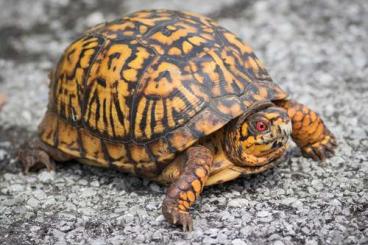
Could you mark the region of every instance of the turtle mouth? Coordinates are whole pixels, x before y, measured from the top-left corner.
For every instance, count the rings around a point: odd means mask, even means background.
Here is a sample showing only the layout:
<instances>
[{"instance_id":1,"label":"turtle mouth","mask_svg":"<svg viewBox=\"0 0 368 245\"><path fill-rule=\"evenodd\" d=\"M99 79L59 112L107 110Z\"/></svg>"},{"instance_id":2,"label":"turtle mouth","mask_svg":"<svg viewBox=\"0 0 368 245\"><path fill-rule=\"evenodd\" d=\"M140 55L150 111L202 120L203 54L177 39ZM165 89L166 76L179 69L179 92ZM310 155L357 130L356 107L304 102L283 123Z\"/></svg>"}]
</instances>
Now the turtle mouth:
<instances>
[{"instance_id":1,"label":"turtle mouth","mask_svg":"<svg viewBox=\"0 0 368 245\"><path fill-rule=\"evenodd\" d=\"M266 151L264 151L258 155L251 158L249 158L241 163L240 165L249 169L255 169L253 170L260 169L264 169L264 167L269 166L273 166L277 160L278 159L282 157L286 150L288 146L288 144L286 143L282 143L282 146L277 148L272 148ZM278 144L280 143L275 143Z\"/></svg>"},{"instance_id":2,"label":"turtle mouth","mask_svg":"<svg viewBox=\"0 0 368 245\"><path fill-rule=\"evenodd\" d=\"M269 159L266 161L264 165L269 163L282 155L285 151L288 145L287 143L279 141L274 141L276 142L272 143L272 148L266 151L263 152L258 156L261 157Z\"/></svg>"},{"instance_id":3,"label":"turtle mouth","mask_svg":"<svg viewBox=\"0 0 368 245\"><path fill-rule=\"evenodd\" d=\"M281 148L274 150L272 154L274 155L268 159L269 160L265 162L261 165L254 165L252 166L248 165L243 167L244 170L248 173L254 174L263 172L274 167L278 165L286 159L286 155L284 153L287 147L287 145L286 145Z\"/></svg>"},{"instance_id":4,"label":"turtle mouth","mask_svg":"<svg viewBox=\"0 0 368 245\"><path fill-rule=\"evenodd\" d=\"M270 145L270 149L262 151L259 155L259 157L264 157L270 155L276 155L279 153L284 151L287 147L288 141L288 137L281 137L267 144Z\"/></svg>"}]
</instances>

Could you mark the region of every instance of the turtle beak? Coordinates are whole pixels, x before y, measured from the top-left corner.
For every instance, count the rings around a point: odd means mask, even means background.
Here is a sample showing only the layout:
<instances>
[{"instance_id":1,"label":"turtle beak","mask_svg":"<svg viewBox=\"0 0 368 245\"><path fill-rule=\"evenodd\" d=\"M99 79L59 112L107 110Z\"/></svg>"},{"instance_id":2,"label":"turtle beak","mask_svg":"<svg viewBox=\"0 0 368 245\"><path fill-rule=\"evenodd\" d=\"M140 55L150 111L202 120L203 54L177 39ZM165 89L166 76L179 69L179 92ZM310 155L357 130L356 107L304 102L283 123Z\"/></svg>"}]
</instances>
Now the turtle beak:
<instances>
[{"instance_id":1,"label":"turtle beak","mask_svg":"<svg viewBox=\"0 0 368 245\"><path fill-rule=\"evenodd\" d=\"M290 137L292 130L292 126L290 120L287 124L283 124L279 126L279 127L281 134L281 138L276 141L279 146L283 145L287 143Z\"/></svg>"},{"instance_id":2,"label":"turtle beak","mask_svg":"<svg viewBox=\"0 0 368 245\"><path fill-rule=\"evenodd\" d=\"M286 124L284 124L279 126L280 128L280 130L283 136L289 138L289 137L291 134L292 130L292 126L290 121Z\"/></svg>"}]
</instances>

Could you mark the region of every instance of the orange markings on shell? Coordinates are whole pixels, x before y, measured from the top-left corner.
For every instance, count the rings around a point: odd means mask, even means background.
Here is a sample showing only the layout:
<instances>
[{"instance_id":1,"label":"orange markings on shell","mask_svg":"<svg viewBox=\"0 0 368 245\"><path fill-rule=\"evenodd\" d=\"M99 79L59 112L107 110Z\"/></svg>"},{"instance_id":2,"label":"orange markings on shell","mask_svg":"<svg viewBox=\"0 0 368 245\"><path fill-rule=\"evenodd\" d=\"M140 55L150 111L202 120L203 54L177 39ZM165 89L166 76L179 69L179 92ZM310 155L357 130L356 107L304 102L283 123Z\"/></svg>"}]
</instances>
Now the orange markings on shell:
<instances>
[{"instance_id":1,"label":"orange markings on shell","mask_svg":"<svg viewBox=\"0 0 368 245\"><path fill-rule=\"evenodd\" d=\"M133 161L138 162L150 162L150 158L149 155L144 146L132 144L130 146L131 157Z\"/></svg>"},{"instance_id":2,"label":"orange markings on shell","mask_svg":"<svg viewBox=\"0 0 368 245\"><path fill-rule=\"evenodd\" d=\"M191 132L188 127L183 127L176 130L172 133L169 136L169 141L172 147L176 148L177 149L184 149L188 147L194 143L197 139Z\"/></svg>"},{"instance_id":3,"label":"orange markings on shell","mask_svg":"<svg viewBox=\"0 0 368 245\"><path fill-rule=\"evenodd\" d=\"M69 152L66 152L72 155L75 155L79 153L80 147L78 141L78 132L75 127L74 127L70 124L62 120L58 120L58 147L64 149Z\"/></svg>"},{"instance_id":4,"label":"orange markings on shell","mask_svg":"<svg viewBox=\"0 0 368 245\"><path fill-rule=\"evenodd\" d=\"M95 165L107 167L108 163L106 159L105 160L104 152L102 148L101 141L100 139L91 135L88 131L81 129L82 131L81 136L81 140L82 144L85 154L86 158L94 161L90 163L95 163Z\"/></svg>"},{"instance_id":5,"label":"orange markings on shell","mask_svg":"<svg viewBox=\"0 0 368 245\"><path fill-rule=\"evenodd\" d=\"M215 105L218 110L222 113L228 115L230 115L235 118L236 117L240 115L243 111L243 109L239 100L239 98L235 97L228 97L230 98L225 98L221 100L216 101Z\"/></svg>"},{"instance_id":6,"label":"orange markings on shell","mask_svg":"<svg viewBox=\"0 0 368 245\"><path fill-rule=\"evenodd\" d=\"M125 146L126 145L123 145L115 143L112 143L105 141L107 151L112 161L117 161L117 160L125 162L129 162L129 160L127 157L127 150Z\"/></svg>"},{"instance_id":7,"label":"orange markings on shell","mask_svg":"<svg viewBox=\"0 0 368 245\"><path fill-rule=\"evenodd\" d=\"M136 164L135 170L138 175L152 179L156 177L156 176L160 174L158 167L158 165L154 162L142 162ZM141 159L140 161L142 161Z\"/></svg>"},{"instance_id":8,"label":"orange markings on shell","mask_svg":"<svg viewBox=\"0 0 368 245\"><path fill-rule=\"evenodd\" d=\"M192 121L187 125L191 128L204 135L206 135L218 129L223 125L226 123L226 119L222 118L214 113L210 108L207 108L201 112L197 117L192 119Z\"/></svg>"},{"instance_id":9,"label":"orange markings on shell","mask_svg":"<svg viewBox=\"0 0 368 245\"><path fill-rule=\"evenodd\" d=\"M178 56L182 54L182 52L179 48L175 47L171 48L168 52L169 55L174 55Z\"/></svg>"},{"instance_id":10,"label":"orange markings on shell","mask_svg":"<svg viewBox=\"0 0 368 245\"><path fill-rule=\"evenodd\" d=\"M54 146L55 142L55 138L59 132L55 130L57 129L58 117L56 114L49 111L47 111L44 116L38 128L39 128L40 137L42 141L51 146Z\"/></svg>"},{"instance_id":11,"label":"orange markings on shell","mask_svg":"<svg viewBox=\"0 0 368 245\"><path fill-rule=\"evenodd\" d=\"M166 141L162 138L150 144L149 145L150 150L151 148L152 153L157 159L160 163L161 162L168 159L172 159L174 156L174 154L169 150L169 146Z\"/></svg>"}]
</instances>

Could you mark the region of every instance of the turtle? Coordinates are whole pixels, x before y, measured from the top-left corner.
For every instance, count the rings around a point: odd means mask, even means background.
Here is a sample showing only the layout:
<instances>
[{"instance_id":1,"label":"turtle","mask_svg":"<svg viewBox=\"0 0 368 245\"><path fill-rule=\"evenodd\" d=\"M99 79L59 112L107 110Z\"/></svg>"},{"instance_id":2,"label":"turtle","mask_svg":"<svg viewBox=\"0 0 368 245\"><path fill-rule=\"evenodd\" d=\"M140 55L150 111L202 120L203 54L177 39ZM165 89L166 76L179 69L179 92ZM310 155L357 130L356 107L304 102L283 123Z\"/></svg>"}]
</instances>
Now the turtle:
<instances>
[{"instance_id":1,"label":"turtle","mask_svg":"<svg viewBox=\"0 0 368 245\"><path fill-rule=\"evenodd\" d=\"M166 195L162 203L162 213L168 222L182 227L184 231L193 230L193 222L189 210L205 187L230 181L245 175L263 172L278 164L285 154L291 137L305 156L322 161L333 155L337 145L336 138L326 126L318 114L306 106L290 98L287 92L274 82L265 68L248 44L210 18L196 13L159 9L155 10L142 10L113 21L100 24L87 30L68 46L50 76L49 100L46 112L38 128L38 135L28 140L21 148L18 155L25 173L45 165L49 170L55 169L55 162L74 160L90 165L115 169L157 182L167 186Z\"/></svg>"}]
</instances>

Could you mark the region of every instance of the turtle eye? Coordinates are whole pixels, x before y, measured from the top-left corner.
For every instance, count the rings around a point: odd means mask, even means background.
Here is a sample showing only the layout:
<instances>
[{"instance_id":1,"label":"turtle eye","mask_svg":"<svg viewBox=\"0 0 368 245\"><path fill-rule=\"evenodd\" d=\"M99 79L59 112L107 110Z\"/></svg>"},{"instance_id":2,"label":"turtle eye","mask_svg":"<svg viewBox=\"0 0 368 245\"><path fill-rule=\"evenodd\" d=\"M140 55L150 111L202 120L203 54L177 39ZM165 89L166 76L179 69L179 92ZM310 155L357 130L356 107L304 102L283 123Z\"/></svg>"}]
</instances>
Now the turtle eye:
<instances>
[{"instance_id":1,"label":"turtle eye","mask_svg":"<svg viewBox=\"0 0 368 245\"><path fill-rule=\"evenodd\" d=\"M257 123L256 121L256 129L260 132L262 132L268 129L268 127L266 123L262 121L258 121Z\"/></svg>"}]
</instances>

